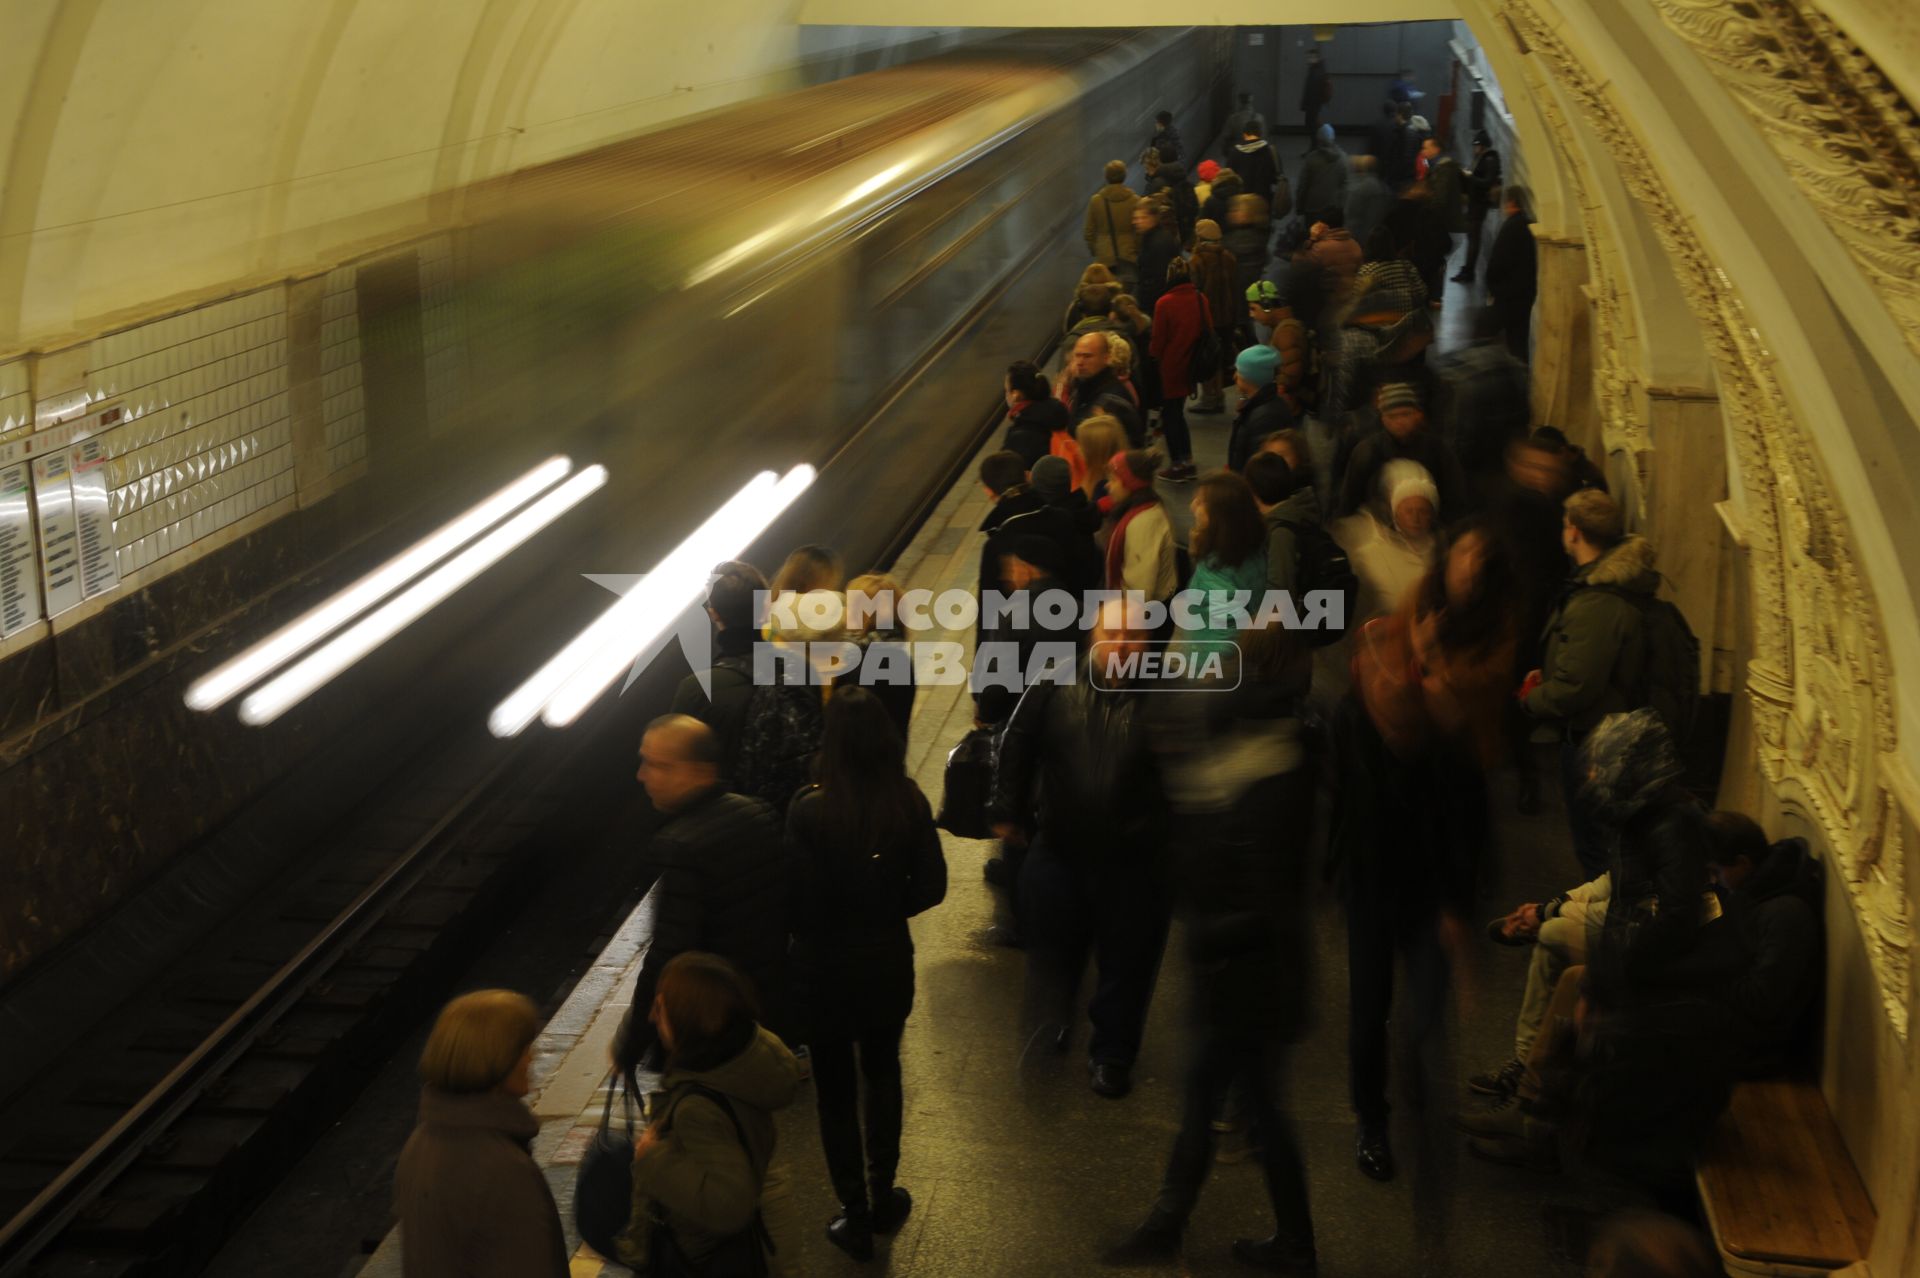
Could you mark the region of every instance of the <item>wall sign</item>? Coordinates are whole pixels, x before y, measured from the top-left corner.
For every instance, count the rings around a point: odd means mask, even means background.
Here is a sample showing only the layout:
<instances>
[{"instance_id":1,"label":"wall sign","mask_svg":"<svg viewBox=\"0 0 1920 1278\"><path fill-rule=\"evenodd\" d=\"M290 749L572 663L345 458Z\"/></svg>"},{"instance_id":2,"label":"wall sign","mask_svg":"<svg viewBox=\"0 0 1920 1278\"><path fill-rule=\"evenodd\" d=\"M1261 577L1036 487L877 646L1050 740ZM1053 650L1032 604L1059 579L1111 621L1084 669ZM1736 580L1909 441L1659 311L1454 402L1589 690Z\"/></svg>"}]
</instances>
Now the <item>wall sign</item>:
<instances>
[{"instance_id":1,"label":"wall sign","mask_svg":"<svg viewBox=\"0 0 1920 1278\"><path fill-rule=\"evenodd\" d=\"M36 571L31 476L31 464L23 460L0 466L0 640L15 634L42 619L40 584Z\"/></svg>"}]
</instances>

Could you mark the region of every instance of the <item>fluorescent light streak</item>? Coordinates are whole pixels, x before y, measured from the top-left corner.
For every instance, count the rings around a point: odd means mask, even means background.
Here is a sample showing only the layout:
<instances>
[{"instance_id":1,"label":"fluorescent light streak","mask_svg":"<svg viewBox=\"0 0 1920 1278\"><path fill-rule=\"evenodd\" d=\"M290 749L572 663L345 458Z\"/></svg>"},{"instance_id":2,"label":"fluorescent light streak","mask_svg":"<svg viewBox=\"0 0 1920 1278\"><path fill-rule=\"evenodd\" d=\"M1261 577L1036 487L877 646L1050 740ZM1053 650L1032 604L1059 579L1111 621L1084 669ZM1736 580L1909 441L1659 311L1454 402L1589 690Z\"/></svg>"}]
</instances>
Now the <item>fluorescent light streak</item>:
<instances>
[{"instance_id":1,"label":"fluorescent light streak","mask_svg":"<svg viewBox=\"0 0 1920 1278\"><path fill-rule=\"evenodd\" d=\"M555 456L517 479L378 568L192 684L184 695L187 706L198 711L211 711L329 635L564 477L572 467L566 456Z\"/></svg>"},{"instance_id":2,"label":"fluorescent light streak","mask_svg":"<svg viewBox=\"0 0 1920 1278\"><path fill-rule=\"evenodd\" d=\"M489 729L501 738L514 736L533 721L570 676L598 650L618 642L622 632L633 624L636 610L650 601L644 593L649 580L643 579L510 694L489 716ZM756 475L664 560L656 571L677 571L680 564L698 562L702 571L702 585L716 558L694 561L692 554L711 525L768 499L777 485L775 473L768 471Z\"/></svg>"},{"instance_id":3,"label":"fluorescent light streak","mask_svg":"<svg viewBox=\"0 0 1920 1278\"><path fill-rule=\"evenodd\" d=\"M772 471L760 473L710 516L637 585L584 630L502 702L488 719L494 735L511 738L538 716L554 728L569 725L643 653L661 637L682 612L701 597L714 563L737 557L813 482L815 468L803 464L777 480Z\"/></svg>"},{"instance_id":4,"label":"fluorescent light streak","mask_svg":"<svg viewBox=\"0 0 1920 1278\"><path fill-rule=\"evenodd\" d=\"M256 726L269 723L370 653L604 485L609 473L597 464L578 473L256 691L241 702L240 720Z\"/></svg>"}]
</instances>

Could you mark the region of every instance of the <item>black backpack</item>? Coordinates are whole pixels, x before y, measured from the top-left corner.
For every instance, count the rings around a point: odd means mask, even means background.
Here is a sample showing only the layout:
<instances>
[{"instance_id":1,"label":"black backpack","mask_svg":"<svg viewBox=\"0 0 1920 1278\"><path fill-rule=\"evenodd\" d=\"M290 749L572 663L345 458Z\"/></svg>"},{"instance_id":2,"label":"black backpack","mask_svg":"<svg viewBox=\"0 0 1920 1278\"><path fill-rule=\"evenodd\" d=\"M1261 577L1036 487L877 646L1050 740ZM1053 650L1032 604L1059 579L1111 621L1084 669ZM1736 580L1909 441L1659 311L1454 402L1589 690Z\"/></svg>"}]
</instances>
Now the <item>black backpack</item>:
<instances>
[{"instance_id":1,"label":"black backpack","mask_svg":"<svg viewBox=\"0 0 1920 1278\"><path fill-rule=\"evenodd\" d=\"M1701 646L1680 609L1670 601L1647 594L1604 585L1594 587L1630 601L1641 614L1642 665L1637 702L1654 710L1665 724L1683 758L1695 727L1700 701Z\"/></svg>"},{"instance_id":2,"label":"black backpack","mask_svg":"<svg viewBox=\"0 0 1920 1278\"><path fill-rule=\"evenodd\" d=\"M1305 596L1312 591L1337 591L1341 600L1339 626L1323 626L1306 632L1309 646L1324 647L1336 643L1346 635L1356 616L1359 582L1345 551L1322 526L1309 522L1281 520L1280 524L1293 532L1296 539L1297 564L1295 593L1297 606L1304 603Z\"/></svg>"},{"instance_id":3,"label":"black backpack","mask_svg":"<svg viewBox=\"0 0 1920 1278\"><path fill-rule=\"evenodd\" d=\"M735 793L763 800L783 815L796 792L810 781L811 761L822 736L824 721L820 689L806 685L760 685L753 688L742 723L731 779Z\"/></svg>"}]
</instances>

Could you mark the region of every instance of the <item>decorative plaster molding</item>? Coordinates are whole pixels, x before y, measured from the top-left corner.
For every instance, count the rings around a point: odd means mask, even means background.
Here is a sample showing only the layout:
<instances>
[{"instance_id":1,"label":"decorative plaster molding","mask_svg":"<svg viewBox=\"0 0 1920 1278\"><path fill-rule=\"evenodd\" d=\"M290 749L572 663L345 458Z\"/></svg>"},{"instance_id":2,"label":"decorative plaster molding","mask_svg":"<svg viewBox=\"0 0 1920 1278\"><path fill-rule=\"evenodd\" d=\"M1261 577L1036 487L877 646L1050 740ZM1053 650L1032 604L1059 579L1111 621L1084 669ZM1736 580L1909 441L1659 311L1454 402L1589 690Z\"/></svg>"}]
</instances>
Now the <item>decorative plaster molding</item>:
<instances>
[{"instance_id":1,"label":"decorative plaster molding","mask_svg":"<svg viewBox=\"0 0 1920 1278\"><path fill-rule=\"evenodd\" d=\"M1758 764L1783 804L1802 813L1821 830L1848 886L1890 1023L1901 1040L1907 1037L1913 936L1905 895L1907 830L1920 828L1920 803L1900 778L1892 688L1879 611L1860 570L1846 513L1834 498L1807 428L1795 412L1756 324L1698 228L1648 166L1623 165L1619 178L1649 216L1712 357L1745 493L1745 539L1751 548L1754 651L1746 671ZM1618 340L1633 337L1619 288L1626 273L1611 246L1607 221L1589 192L1571 129L1549 93L1537 101L1563 157L1589 243L1596 395L1610 441L1644 460L1645 427L1622 388L1634 385ZM1577 107L1603 149L1614 154L1645 154L1650 150L1607 93L1528 0L1490 0L1521 54L1533 54ZM1904 232L1906 246L1887 279L1920 285L1920 233L1897 218L1894 198L1882 190L1868 203L1880 211L1866 221L1883 245ZM1743 0L1729 7L1700 0L1655 0L1680 9L1700 27L1752 22L1790 7L1786 0ZM1886 118L1913 134L1903 101L1888 93ZM1896 156L1874 171L1890 178L1902 161ZM1905 293L1883 283L1890 305ZM1838 198L1830 185L1816 199Z\"/></svg>"},{"instance_id":2,"label":"decorative plaster molding","mask_svg":"<svg viewBox=\"0 0 1920 1278\"><path fill-rule=\"evenodd\" d=\"M1667 25L1707 63L1754 123L1883 299L1913 349L1920 353L1920 136L1913 109L1871 58L1807 0L1652 0Z\"/></svg>"}]
</instances>

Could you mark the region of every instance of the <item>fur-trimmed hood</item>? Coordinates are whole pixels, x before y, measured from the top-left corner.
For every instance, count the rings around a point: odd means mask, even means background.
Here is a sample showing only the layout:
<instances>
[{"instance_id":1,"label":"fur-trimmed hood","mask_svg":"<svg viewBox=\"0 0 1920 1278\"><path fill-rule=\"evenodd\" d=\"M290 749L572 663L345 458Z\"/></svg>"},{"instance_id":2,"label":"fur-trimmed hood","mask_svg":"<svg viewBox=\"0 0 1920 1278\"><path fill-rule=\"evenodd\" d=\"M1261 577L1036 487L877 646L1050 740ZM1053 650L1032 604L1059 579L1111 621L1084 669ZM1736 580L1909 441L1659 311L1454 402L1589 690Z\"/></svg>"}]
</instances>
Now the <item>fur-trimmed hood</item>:
<instances>
[{"instance_id":1,"label":"fur-trimmed hood","mask_svg":"<svg viewBox=\"0 0 1920 1278\"><path fill-rule=\"evenodd\" d=\"M1651 543L1640 535L1629 535L1594 562L1584 578L1585 584L1592 586L1607 586L1653 594L1658 589L1659 575L1655 567L1655 552Z\"/></svg>"}]
</instances>

